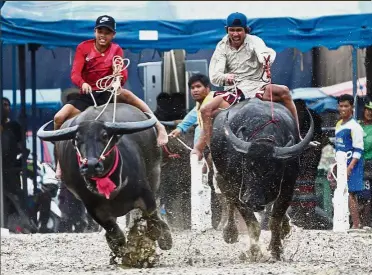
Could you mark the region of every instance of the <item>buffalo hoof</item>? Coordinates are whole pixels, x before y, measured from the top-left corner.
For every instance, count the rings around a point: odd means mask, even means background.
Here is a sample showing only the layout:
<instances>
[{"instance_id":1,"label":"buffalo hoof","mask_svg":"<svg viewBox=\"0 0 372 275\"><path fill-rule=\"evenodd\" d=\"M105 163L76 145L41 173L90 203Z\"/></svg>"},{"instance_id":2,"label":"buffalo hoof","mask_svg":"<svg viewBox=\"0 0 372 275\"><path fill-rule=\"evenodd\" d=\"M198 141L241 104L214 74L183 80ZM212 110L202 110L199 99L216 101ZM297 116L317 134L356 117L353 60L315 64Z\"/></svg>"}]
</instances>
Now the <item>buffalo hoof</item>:
<instances>
[{"instance_id":1,"label":"buffalo hoof","mask_svg":"<svg viewBox=\"0 0 372 275\"><path fill-rule=\"evenodd\" d=\"M274 262L281 261L281 254L280 250L278 251L272 250L271 253L270 262Z\"/></svg>"},{"instance_id":2,"label":"buffalo hoof","mask_svg":"<svg viewBox=\"0 0 372 275\"><path fill-rule=\"evenodd\" d=\"M172 248L173 244L172 238L170 230L164 230L162 234L158 240L158 244L160 249L165 250L170 250Z\"/></svg>"},{"instance_id":3,"label":"buffalo hoof","mask_svg":"<svg viewBox=\"0 0 372 275\"><path fill-rule=\"evenodd\" d=\"M271 259L276 261L280 261L281 260L281 256L283 251L282 252L282 247L280 246L275 246L270 243L268 250L269 251L271 252Z\"/></svg>"},{"instance_id":4,"label":"buffalo hoof","mask_svg":"<svg viewBox=\"0 0 372 275\"><path fill-rule=\"evenodd\" d=\"M154 241L158 240L161 236L161 225L156 221L152 220L150 221L151 220L147 221L147 226L146 235L151 239Z\"/></svg>"},{"instance_id":5,"label":"buffalo hoof","mask_svg":"<svg viewBox=\"0 0 372 275\"><path fill-rule=\"evenodd\" d=\"M254 244L252 245L251 245L247 255L250 262L258 262L263 258L263 254L259 245L258 244Z\"/></svg>"},{"instance_id":6,"label":"buffalo hoof","mask_svg":"<svg viewBox=\"0 0 372 275\"><path fill-rule=\"evenodd\" d=\"M287 235L288 236L289 235L291 231L291 227L288 221L286 219L284 222L283 220L281 232L280 236L283 241Z\"/></svg>"},{"instance_id":7,"label":"buffalo hoof","mask_svg":"<svg viewBox=\"0 0 372 275\"><path fill-rule=\"evenodd\" d=\"M223 233L223 237L225 242L230 244L235 243L239 240L238 239L239 233L237 228L236 225L230 226L228 225L224 228Z\"/></svg>"},{"instance_id":8,"label":"buffalo hoof","mask_svg":"<svg viewBox=\"0 0 372 275\"><path fill-rule=\"evenodd\" d=\"M127 240L126 250L122 258L122 267L139 268L147 268L152 267L158 263L159 257L156 252L156 245L155 241L150 238L147 233L146 224L142 221L136 221L133 226L130 230L128 234Z\"/></svg>"}]
</instances>

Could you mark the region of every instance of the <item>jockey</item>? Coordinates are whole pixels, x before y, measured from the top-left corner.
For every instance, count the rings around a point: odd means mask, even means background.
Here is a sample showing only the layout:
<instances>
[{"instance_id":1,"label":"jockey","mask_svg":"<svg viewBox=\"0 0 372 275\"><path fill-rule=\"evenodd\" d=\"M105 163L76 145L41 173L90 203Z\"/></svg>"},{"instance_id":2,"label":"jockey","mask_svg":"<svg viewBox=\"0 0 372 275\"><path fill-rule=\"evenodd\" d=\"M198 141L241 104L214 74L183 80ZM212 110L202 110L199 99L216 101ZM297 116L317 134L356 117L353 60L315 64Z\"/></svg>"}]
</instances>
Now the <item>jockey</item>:
<instances>
[{"instance_id":1,"label":"jockey","mask_svg":"<svg viewBox=\"0 0 372 275\"><path fill-rule=\"evenodd\" d=\"M64 122L82 112L90 106L95 105L91 96L92 94L98 106L106 104L109 99L111 94L108 92L103 92L97 93L100 89L96 86L96 82L100 79L114 74L122 77L120 82L123 86L128 77L128 73L126 69L120 72L114 72L113 57L117 55L123 58L123 49L117 44L112 42L116 33L116 24L114 18L108 15L104 15L97 18L95 28L95 39L88 40L84 41L77 46L71 73L71 79L74 84L80 88L80 94L77 98L67 102L59 112L54 116L54 130L59 129ZM118 91L118 101L124 102L134 106L144 112L153 113L146 103L140 99L130 91L120 87ZM168 137L164 126L158 121L155 126L158 134L157 140L158 146L164 146L168 141ZM61 173L59 163L57 165L56 177L60 179Z\"/></svg>"},{"instance_id":2,"label":"jockey","mask_svg":"<svg viewBox=\"0 0 372 275\"><path fill-rule=\"evenodd\" d=\"M263 100L270 101L272 92L272 100L276 102L282 102L289 110L295 119L299 130L298 116L296 108L289 91L288 87L280 85L270 84L263 81L262 77L265 71L268 73L268 69L267 65L271 65L277 55L274 50L267 47L262 39L256 36L249 34L250 30L247 26L247 19L244 14L236 12L229 15L227 19L226 34L217 45L210 62L209 73L212 84L216 86L225 86L225 91L221 92L216 92L213 99L201 108L201 114L203 125L201 129L200 137L191 154L196 153L201 158L205 146L210 144L210 140L212 132L212 121L216 114L220 108L226 108L233 104L248 98L258 97Z\"/></svg>"}]
</instances>

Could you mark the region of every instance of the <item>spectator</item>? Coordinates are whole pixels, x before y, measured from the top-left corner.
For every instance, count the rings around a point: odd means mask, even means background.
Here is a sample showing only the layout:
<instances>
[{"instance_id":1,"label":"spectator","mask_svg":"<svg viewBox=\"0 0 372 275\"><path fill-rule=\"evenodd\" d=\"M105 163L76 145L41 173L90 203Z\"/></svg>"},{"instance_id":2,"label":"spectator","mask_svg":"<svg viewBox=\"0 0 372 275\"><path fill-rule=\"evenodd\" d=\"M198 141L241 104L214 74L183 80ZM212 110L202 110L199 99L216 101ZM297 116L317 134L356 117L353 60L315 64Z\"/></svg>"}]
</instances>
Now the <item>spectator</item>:
<instances>
[{"instance_id":1,"label":"spectator","mask_svg":"<svg viewBox=\"0 0 372 275\"><path fill-rule=\"evenodd\" d=\"M340 117L341 119L337 122L335 132L335 146L336 152L341 151L348 153L347 166L347 170L349 198L349 207L352 223L352 229L357 229L361 226L359 214L359 210L357 194L364 190L363 173L363 158L362 154L364 149L363 138L364 133L362 128L358 122L353 117L354 98L351 95L345 94L339 97L338 102L338 106Z\"/></svg>"},{"instance_id":2,"label":"spectator","mask_svg":"<svg viewBox=\"0 0 372 275\"><path fill-rule=\"evenodd\" d=\"M9 99L3 97L2 100L1 110L2 114L1 125L3 156L3 178L5 191L15 194L19 195L21 194L20 171L17 171L15 168L19 166L17 159L17 155L21 152L21 142L22 138L21 131L21 127L19 123L15 121L10 120L10 112L11 112Z\"/></svg>"},{"instance_id":3,"label":"spectator","mask_svg":"<svg viewBox=\"0 0 372 275\"><path fill-rule=\"evenodd\" d=\"M362 127L364 131L364 152L363 156L364 160L364 190L358 195L359 205L362 209L361 214L361 221L363 226L371 226L371 188L370 188L372 180L372 101L368 98L364 107L363 118L359 123Z\"/></svg>"},{"instance_id":4,"label":"spectator","mask_svg":"<svg viewBox=\"0 0 372 275\"><path fill-rule=\"evenodd\" d=\"M11 130L15 137L19 150L21 149L21 142L22 138L21 129L21 125L16 121L10 120L10 115L11 111L10 106L10 102L8 98L3 97L2 100L2 119L1 124L3 127Z\"/></svg>"}]
</instances>

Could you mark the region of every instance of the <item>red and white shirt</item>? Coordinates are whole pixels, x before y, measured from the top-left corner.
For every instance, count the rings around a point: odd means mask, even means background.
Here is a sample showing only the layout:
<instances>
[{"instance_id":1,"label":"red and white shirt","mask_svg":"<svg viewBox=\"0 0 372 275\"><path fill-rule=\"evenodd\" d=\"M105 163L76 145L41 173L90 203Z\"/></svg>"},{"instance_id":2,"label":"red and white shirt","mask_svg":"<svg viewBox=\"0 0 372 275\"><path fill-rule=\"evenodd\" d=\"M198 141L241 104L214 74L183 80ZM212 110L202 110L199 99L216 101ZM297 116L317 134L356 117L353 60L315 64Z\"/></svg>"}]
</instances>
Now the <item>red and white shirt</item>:
<instances>
[{"instance_id":1,"label":"red and white shirt","mask_svg":"<svg viewBox=\"0 0 372 275\"><path fill-rule=\"evenodd\" d=\"M97 50L95 46L95 39L91 39L80 43L77 47L76 52L73 63L71 74L71 79L73 83L81 89L82 83L88 83L92 87L92 91L96 91L99 90L96 85L97 80L107 76L113 74L113 57L117 55L123 58L124 57L124 53L122 49L119 45L115 43L111 43L109 47L102 53ZM124 85L128 77L128 73L127 68L121 72L122 76L121 84Z\"/></svg>"}]
</instances>

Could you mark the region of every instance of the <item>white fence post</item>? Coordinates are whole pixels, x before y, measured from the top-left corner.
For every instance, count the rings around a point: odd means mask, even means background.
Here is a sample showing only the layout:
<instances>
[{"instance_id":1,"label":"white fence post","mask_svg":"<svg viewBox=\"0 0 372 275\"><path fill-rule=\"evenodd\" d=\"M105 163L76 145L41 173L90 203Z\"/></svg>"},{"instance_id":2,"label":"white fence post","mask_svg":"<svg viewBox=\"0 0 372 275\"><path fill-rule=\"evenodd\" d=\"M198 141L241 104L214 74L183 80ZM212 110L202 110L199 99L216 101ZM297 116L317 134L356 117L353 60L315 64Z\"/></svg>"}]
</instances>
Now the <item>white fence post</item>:
<instances>
[{"instance_id":1,"label":"white fence post","mask_svg":"<svg viewBox=\"0 0 372 275\"><path fill-rule=\"evenodd\" d=\"M350 228L349 219L348 197L347 172L347 152L337 151L336 154L337 173L337 177L333 177L337 180L337 185L336 189L334 193L333 202L334 209L333 224L333 232L346 232Z\"/></svg>"},{"instance_id":2,"label":"white fence post","mask_svg":"<svg viewBox=\"0 0 372 275\"><path fill-rule=\"evenodd\" d=\"M191 170L191 229L194 231L204 231L212 228L211 219L211 189L207 183L202 183L202 172L203 162L199 161L196 154L192 154L190 158Z\"/></svg>"}]
</instances>

